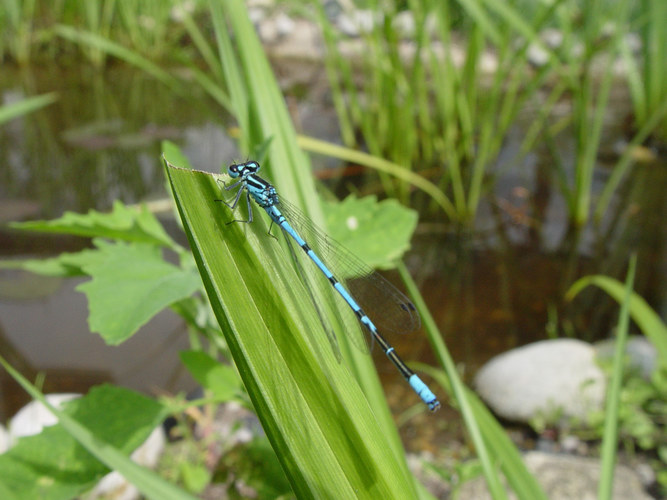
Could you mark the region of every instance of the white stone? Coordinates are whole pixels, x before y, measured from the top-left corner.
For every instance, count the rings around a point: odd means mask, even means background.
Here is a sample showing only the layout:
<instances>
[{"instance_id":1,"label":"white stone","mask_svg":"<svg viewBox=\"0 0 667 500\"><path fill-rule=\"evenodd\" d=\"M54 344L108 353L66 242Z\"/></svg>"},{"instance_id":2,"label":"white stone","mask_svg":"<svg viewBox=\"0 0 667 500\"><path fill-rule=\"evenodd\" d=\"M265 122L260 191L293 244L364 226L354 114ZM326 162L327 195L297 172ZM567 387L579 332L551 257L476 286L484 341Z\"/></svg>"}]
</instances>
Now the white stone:
<instances>
[{"instance_id":1,"label":"white stone","mask_svg":"<svg viewBox=\"0 0 667 500\"><path fill-rule=\"evenodd\" d=\"M409 11L402 11L396 15L393 21L393 26L401 37L410 37L414 36L416 29L416 24L413 13Z\"/></svg>"},{"instance_id":2,"label":"white stone","mask_svg":"<svg viewBox=\"0 0 667 500\"><path fill-rule=\"evenodd\" d=\"M277 31L279 36L283 36L290 35L293 31L296 24L294 20L285 13L280 13L275 19L275 23Z\"/></svg>"},{"instance_id":3,"label":"white stone","mask_svg":"<svg viewBox=\"0 0 667 500\"><path fill-rule=\"evenodd\" d=\"M509 351L494 358L481 369L476 378L476 388L481 397L498 415L511 420L527 422L537 417L545 418L548 422L558 417L569 417L584 418L590 411L602 409L606 385L604 374L595 362L595 351L592 346L582 341L571 339L558 339L538 342Z\"/></svg>"}]
</instances>

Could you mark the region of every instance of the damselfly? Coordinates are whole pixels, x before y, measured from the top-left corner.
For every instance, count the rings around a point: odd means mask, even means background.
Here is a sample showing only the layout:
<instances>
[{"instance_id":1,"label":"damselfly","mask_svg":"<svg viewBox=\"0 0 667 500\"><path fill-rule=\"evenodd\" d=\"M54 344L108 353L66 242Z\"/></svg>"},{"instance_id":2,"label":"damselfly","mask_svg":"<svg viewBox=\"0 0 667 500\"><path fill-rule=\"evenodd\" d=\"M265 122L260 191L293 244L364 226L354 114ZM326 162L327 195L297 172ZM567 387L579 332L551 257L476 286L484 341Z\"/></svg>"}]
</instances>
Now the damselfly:
<instances>
[{"instance_id":1,"label":"damselfly","mask_svg":"<svg viewBox=\"0 0 667 500\"><path fill-rule=\"evenodd\" d=\"M347 250L326 236L307 218L294 207L283 200L280 200L274 187L258 175L260 164L254 161L231 165L228 169L228 174L237 181L225 187L225 191L239 188L231 204L221 199L230 209L235 210L243 193L247 194L248 220L234 220L229 222L253 222L253 215L250 198L266 211L272 221L294 240L314 263L349 306L362 324L414 390L432 411L438 410L440 404L433 392L400 358L378 330L376 323L389 330L409 332L420 326L419 315L410 300L376 272L362 263ZM346 262L354 268L353 278L346 282L351 293L336 277L325 262L334 259L320 258L301 236L302 232L318 239L319 244L318 248L330 257L334 254L339 256L338 260ZM365 305L372 303L373 321L358 303Z\"/></svg>"}]
</instances>

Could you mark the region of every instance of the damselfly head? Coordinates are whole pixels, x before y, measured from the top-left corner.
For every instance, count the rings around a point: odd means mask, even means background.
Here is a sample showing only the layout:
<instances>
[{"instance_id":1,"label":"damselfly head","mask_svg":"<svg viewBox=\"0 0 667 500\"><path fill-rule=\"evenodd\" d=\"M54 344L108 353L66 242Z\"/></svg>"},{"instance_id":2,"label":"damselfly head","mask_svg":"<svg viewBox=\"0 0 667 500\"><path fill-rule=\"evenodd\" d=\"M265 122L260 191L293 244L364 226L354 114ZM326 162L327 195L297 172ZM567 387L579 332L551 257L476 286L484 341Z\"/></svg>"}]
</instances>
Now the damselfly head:
<instances>
[{"instance_id":1,"label":"damselfly head","mask_svg":"<svg viewBox=\"0 0 667 500\"><path fill-rule=\"evenodd\" d=\"M256 172L260 169L259 163L255 161L248 161L248 162L237 164L233 164L228 167L228 173L232 178L243 177Z\"/></svg>"}]
</instances>

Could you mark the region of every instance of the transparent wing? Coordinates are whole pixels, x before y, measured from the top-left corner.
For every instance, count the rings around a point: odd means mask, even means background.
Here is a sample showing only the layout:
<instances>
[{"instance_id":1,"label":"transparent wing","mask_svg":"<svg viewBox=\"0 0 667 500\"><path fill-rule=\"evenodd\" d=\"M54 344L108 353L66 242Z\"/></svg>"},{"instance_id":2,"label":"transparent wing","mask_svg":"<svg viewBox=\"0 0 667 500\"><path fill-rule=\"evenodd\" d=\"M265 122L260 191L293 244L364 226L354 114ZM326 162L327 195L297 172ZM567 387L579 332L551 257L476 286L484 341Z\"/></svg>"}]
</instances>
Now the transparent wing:
<instances>
[{"instance_id":1,"label":"transparent wing","mask_svg":"<svg viewBox=\"0 0 667 500\"><path fill-rule=\"evenodd\" d=\"M331 326L326 320L316 299L312 291L313 282L310 278L310 273L307 273L300 262L300 259L290 236L285 234L285 236L294 266L302 281L310 298L312 304L325 331L333 352L338 362L342 362L342 357L335 334ZM302 258L308 258L304 255ZM299 251L298 253L304 254Z\"/></svg>"},{"instance_id":2,"label":"transparent wing","mask_svg":"<svg viewBox=\"0 0 667 500\"><path fill-rule=\"evenodd\" d=\"M292 226L318 255L338 280L347 286L350 293L380 331L403 334L410 333L418 329L421 323L419 315L411 301L392 284L340 244L325 234L294 206L281 198L278 207Z\"/></svg>"}]
</instances>

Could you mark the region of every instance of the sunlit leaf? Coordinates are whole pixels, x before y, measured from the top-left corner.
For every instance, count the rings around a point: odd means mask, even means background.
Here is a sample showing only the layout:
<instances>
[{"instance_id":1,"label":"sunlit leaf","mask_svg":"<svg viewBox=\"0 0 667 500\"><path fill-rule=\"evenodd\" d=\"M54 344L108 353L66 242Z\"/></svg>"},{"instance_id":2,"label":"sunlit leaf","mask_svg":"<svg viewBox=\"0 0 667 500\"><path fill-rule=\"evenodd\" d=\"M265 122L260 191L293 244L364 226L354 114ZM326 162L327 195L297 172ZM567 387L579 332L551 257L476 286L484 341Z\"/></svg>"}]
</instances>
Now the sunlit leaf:
<instances>
[{"instance_id":1,"label":"sunlit leaf","mask_svg":"<svg viewBox=\"0 0 667 500\"><path fill-rule=\"evenodd\" d=\"M387 200L378 203L376 198L372 196L359 199L354 196L350 196L339 203L325 203L324 208L326 219L326 225L332 238L340 242L355 255L371 267L385 269L394 268L396 260L401 258L409 248L412 235L416 226L418 217L415 211L404 207L395 200Z\"/></svg>"},{"instance_id":2,"label":"sunlit leaf","mask_svg":"<svg viewBox=\"0 0 667 500\"><path fill-rule=\"evenodd\" d=\"M103 213L92 209L86 214L67 212L60 218L47 221L30 221L10 224L10 227L26 230L51 233L69 234L86 237L99 237L129 241L149 243L167 246L173 248L177 247L156 218L144 207L138 210L127 206L116 200L111 213Z\"/></svg>"},{"instance_id":3,"label":"sunlit leaf","mask_svg":"<svg viewBox=\"0 0 667 500\"><path fill-rule=\"evenodd\" d=\"M185 271L164 261L158 248L153 245L141 243L108 243L101 240L95 240L98 248L94 261L84 266L84 272L92 277L91 281L78 285L77 290L86 294L89 304L89 324L91 331L99 333L108 344L118 344L127 339L157 313L172 303L189 296L201 287L201 281L196 273Z\"/></svg>"}]
</instances>

